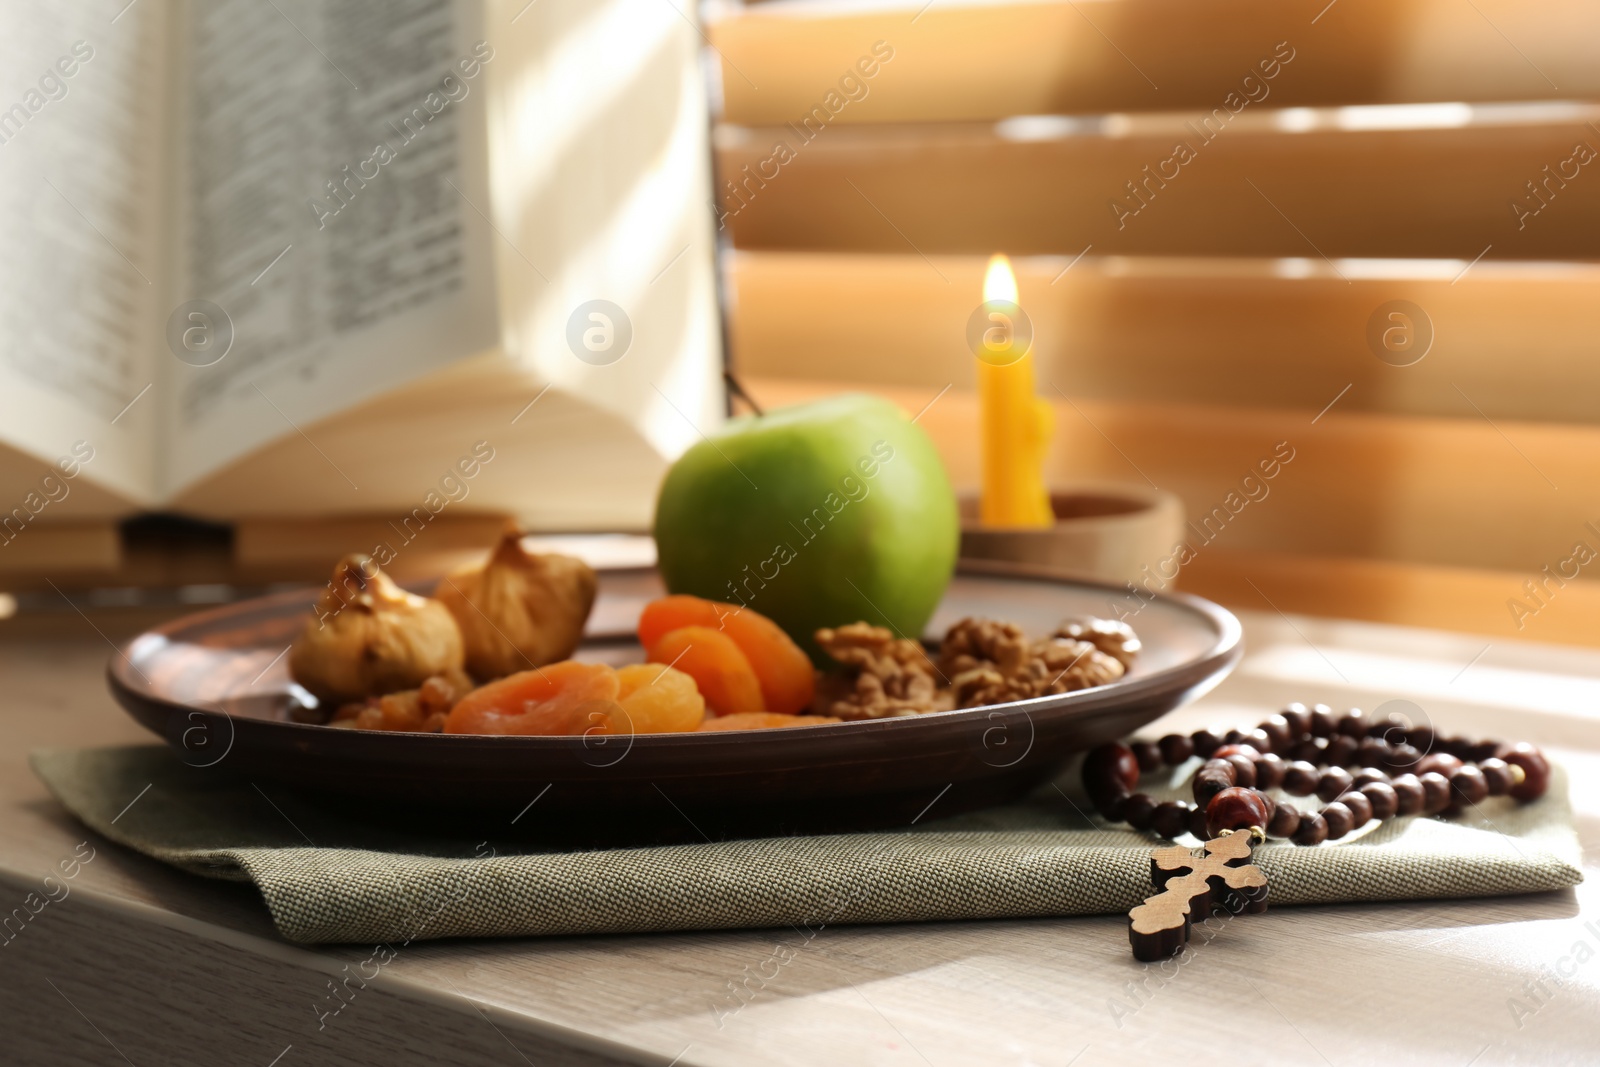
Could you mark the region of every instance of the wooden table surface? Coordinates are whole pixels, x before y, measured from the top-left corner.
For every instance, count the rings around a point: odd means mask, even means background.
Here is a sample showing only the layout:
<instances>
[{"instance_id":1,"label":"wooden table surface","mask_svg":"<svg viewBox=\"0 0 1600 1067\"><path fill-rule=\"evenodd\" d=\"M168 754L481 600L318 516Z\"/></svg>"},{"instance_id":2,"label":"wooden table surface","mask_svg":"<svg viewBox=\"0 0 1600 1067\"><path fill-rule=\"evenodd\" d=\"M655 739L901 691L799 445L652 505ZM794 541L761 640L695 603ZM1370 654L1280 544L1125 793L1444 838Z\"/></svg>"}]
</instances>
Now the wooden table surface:
<instances>
[{"instance_id":1,"label":"wooden table surface","mask_svg":"<svg viewBox=\"0 0 1600 1067\"><path fill-rule=\"evenodd\" d=\"M26 768L26 753L35 746L148 740L109 700L101 678L108 647L92 634L79 643L0 643L0 915L24 909L6 928L0 958L0 1061L9 1064L459 1064L584 1063L957 1065L1246 1064L1596 1064L1600 1054L1600 881L1561 893L1490 900L1283 908L1233 922L1181 968L1135 964L1119 917L828 928L810 937L788 930L419 943L409 947L331 1015L330 984L373 954L365 945L308 950L277 939L254 888L191 878L97 838L65 815ZM1600 653L1366 624L1245 615L1248 658L1216 692L1159 725L1178 729L1251 722L1290 699L1372 708L1392 697L1416 701L1442 730L1538 741L1570 769L1586 859L1600 842ZM94 856L70 882L42 880L76 849Z\"/></svg>"}]
</instances>

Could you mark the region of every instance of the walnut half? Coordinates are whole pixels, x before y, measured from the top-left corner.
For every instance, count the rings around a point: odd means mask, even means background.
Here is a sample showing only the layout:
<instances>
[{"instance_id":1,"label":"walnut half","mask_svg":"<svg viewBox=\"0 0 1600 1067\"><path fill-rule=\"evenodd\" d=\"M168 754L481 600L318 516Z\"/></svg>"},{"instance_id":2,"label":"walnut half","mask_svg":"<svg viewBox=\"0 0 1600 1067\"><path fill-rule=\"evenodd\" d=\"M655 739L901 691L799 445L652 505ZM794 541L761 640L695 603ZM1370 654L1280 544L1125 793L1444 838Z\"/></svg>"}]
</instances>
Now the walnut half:
<instances>
[{"instance_id":1,"label":"walnut half","mask_svg":"<svg viewBox=\"0 0 1600 1067\"><path fill-rule=\"evenodd\" d=\"M1126 668L1130 666L1141 649L1141 643L1132 628L1123 621L1091 617L1082 617L1064 621L1051 636L1090 642L1101 652L1118 660Z\"/></svg>"},{"instance_id":2,"label":"walnut half","mask_svg":"<svg viewBox=\"0 0 1600 1067\"><path fill-rule=\"evenodd\" d=\"M1008 702L1104 685L1123 676L1127 669L1124 661L1103 651L1090 641L1057 635L1030 643L1015 624L967 617L953 626L944 638L939 664L950 677L956 706L964 708ZM1131 630L1126 631L1127 639L1117 646L1131 660L1139 645Z\"/></svg>"},{"instance_id":3,"label":"walnut half","mask_svg":"<svg viewBox=\"0 0 1600 1067\"><path fill-rule=\"evenodd\" d=\"M896 638L889 629L859 622L836 628L826 628L816 631L815 640L830 656L848 668L846 675L823 678L814 706L816 713L848 720L869 719L947 710L954 706L952 692L939 686L939 671L920 644L912 640Z\"/></svg>"}]
</instances>

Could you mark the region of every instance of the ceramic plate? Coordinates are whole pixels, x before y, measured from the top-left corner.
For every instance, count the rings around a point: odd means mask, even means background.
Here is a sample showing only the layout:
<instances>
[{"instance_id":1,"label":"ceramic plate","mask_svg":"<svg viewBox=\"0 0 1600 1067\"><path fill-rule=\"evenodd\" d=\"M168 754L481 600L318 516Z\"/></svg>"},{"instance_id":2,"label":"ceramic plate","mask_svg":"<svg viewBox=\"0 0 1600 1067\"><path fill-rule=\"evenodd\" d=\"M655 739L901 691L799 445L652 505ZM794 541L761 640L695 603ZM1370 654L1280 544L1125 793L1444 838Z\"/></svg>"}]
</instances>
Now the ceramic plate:
<instances>
[{"instance_id":1,"label":"ceramic plate","mask_svg":"<svg viewBox=\"0 0 1600 1067\"><path fill-rule=\"evenodd\" d=\"M1131 732L1212 688L1241 655L1239 622L1225 609L1193 596L1158 596L1130 618L1144 649L1127 676L1103 687L1007 704L890 719L760 731L600 737L488 737L358 731L317 726L288 675L285 651L310 614L316 588L237 603L181 618L139 636L109 663L109 683L116 698L137 720L167 741L187 764L218 774L238 775L376 811L514 816L537 797L540 826L580 829L587 826L690 827L701 836L904 825L935 803L941 816L1016 798L1061 770L1073 754ZM935 636L966 615L1015 620L1030 634L1047 634L1066 616L1110 614L1110 603L1125 603L1126 591L1013 567L963 564L928 631ZM644 659L632 633L642 606L663 591L653 569L605 570L580 658L621 664Z\"/></svg>"}]
</instances>

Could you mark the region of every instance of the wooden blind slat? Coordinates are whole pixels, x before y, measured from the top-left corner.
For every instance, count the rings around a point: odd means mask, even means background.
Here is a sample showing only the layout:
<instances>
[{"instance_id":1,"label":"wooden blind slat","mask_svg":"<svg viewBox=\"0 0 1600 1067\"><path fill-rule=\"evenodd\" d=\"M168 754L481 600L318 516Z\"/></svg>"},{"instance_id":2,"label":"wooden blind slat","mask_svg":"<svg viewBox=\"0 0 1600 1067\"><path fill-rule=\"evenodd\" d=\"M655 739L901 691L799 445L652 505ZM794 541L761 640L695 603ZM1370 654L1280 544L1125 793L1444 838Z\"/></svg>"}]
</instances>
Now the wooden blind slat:
<instances>
[{"instance_id":1,"label":"wooden blind slat","mask_svg":"<svg viewBox=\"0 0 1600 1067\"><path fill-rule=\"evenodd\" d=\"M1317 258L1287 261L1101 258L1091 254L1075 262L1068 256L1014 260L1022 305L1032 322L1039 373L1079 397L1118 402L1155 401L1304 409L1308 418L1344 390L1337 411L1600 424L1600 361L1594 357L1600 323L1600 264L1526 264L1389 261L1344 264L1348 282ZM967 322L980 300L985 257L738 252L731 258L733 355L743 375L922 388L974 388L976 362L966 342ZM1420 306L1411 343L1431 332L1432 341L1420 361L1402 367L1380 360L1368 335L1372 322L1406 327L1380 310L1398 299ZM1408 358L1388 348L1380 332L1376 344L1393 361Z\"/></svg>"},{"instance_id":2,"label":"wooden blind slat","mask_svg":"<svg viewBox=\"0 0 1600 1067\"><path fill-rule=\"evenodd\" d=\"M1506 601L1519 595L1528 576L1522 573L1396 563L1378 560L1301 556L1264 552L1242 553L1220 549L1202 554L1181 574L1180 587L1236 609L1355 619L1479 634L1494 638L1600 646L1600 580L1572 581L1531 616L1510 611Z\"/></svg>"},{"instance_id":3,"label":"wooden blind slat","mask_svg":"<svg viewBox=\"0 0 1600 1067\"><path fill-rule=\"evenodd\" d=\"M1092 244L1097 254L1161 255L1438 257L1587 258L1600 252L1600 105L1571 105L1526 116L1473 116L1466 125L1395 129L1320 128L1288 133L1282 115L1242 114L1209 136L1197 117L1041 140L1014 140L990 126L826 128L806 142L790 127L724 130L718 136L719 206L738 246L750 248L942 253L1075 253Z\"/></svg>"},{"instance_id":4,"label":"wooden blind slat","mask_svg":"<svg viewBox=\"0 0 1600 1067\"><path fill-rule=\"evenodd\" d=\"M781 124L807 113L880 40L893 50L893 59L865 83L867 95L844 106L838 120L845 123L996 119L1015 115L1213 107L1284 40L1297 56L1270 85L1274 104L1288 106L1465 100L1583 99L1600 95L1600 7L1586 0L1550 0L1534 6L1508 0L1139 0L964 5L908 1L867 11L789 4L749 7L711 25L709 35L721 58L726 117L742 124Z\"/></svg>"}]
</instances>

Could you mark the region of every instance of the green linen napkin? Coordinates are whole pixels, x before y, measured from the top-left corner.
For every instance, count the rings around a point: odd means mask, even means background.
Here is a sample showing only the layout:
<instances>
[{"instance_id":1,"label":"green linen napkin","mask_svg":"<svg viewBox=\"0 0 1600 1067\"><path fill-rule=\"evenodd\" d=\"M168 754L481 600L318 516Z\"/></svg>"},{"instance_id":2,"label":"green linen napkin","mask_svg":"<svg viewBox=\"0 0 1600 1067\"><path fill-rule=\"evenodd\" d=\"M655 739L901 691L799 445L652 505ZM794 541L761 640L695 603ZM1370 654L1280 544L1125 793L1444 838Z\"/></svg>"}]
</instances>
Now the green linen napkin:
<instances>
[{"instance_id":1,"label":"green linen napkin","mask_svg":"<svg viewBox=\"0 0 1600 1067\"><path fill-rule=\"evenodd\" d=\"M1099 827L1081 814L1070 787L1046 786L1029 801L892 831L581 851L541 851L507 842L450 840L393 825L351 821L281 790L187 767L161 746L35 751L33 769L68 810L104 837L197 875L256 884L281 934L290 941L392 943L442 937L576 934L1057 916L1124 912L1150 893L1150 837L1124 829ZM1255 861L1269 874L1271 905L1519 894L1570 887L1581 881L1580 854L1562 773L1557 769L1549 795L1532 806L1491 798L1467 821L1397 818L1348 841L1312 848L1270 844L1257 850Z\"/></svg>"}]
</instances>

